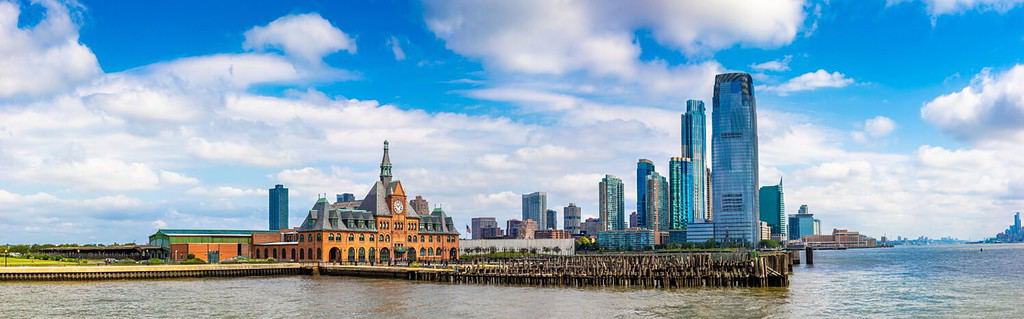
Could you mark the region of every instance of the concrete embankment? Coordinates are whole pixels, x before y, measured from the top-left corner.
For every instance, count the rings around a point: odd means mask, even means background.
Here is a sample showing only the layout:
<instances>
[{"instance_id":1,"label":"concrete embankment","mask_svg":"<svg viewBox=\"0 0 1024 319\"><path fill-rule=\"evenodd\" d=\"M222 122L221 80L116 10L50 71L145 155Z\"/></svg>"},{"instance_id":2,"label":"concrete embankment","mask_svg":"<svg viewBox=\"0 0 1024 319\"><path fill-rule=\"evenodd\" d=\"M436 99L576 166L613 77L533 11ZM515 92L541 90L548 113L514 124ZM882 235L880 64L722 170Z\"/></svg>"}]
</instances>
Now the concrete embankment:
<instances>
[{"instance_id":1,"label":"concrete embankment","mask_svg":"<svg viewBox=\"0 0 1024 319\"><path fill-rule=\"evenodd\" d=\"M284 275L294 275L308 273L299 263L277 263L275 264L235 264L197 265L143 265L121 266L68 266L46 267L0 267L0 281L41 280L100 280L123 279L146 279L200 277L230 277Z\"/></svg>"}]
</instances>

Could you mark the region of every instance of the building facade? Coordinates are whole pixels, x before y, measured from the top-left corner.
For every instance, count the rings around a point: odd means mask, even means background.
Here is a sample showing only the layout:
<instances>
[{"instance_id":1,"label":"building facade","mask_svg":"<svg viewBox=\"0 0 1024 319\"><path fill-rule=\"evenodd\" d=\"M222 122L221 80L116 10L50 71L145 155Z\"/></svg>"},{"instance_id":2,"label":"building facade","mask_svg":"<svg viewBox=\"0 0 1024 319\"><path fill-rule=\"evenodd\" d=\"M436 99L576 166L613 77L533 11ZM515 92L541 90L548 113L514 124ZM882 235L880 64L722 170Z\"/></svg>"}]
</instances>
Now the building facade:
<instances>
[{"instance_id":1,"label":"building facade","mask_svg":"<svg viewBox=\"0 0 1024 319\"><path fill-rule=\"evenodd\" d=\"M534 233L534 239L572 239L574 236L567 231L563 230L551 229L546 230L539 230Z\"/></svg>"},{"instance_id":2,"label":"building facade","mask_svg":"<svg viewBox=\"0 0 1024 319\"><path fill-rule=\"evenodd\" d=\"M706 223L692 223L688 225L686 232L686 241L690 243L698 243L696 244L706 243L716 238L715 233L715 223L704 222Z\"/></svg>"},{"instance_id":3,"label":"building facade","mask_svg":"<svg viewBox=\"0 0 1024 319\"><path fill-rule=\"evenodd\" d=\"M563 209L563 229L571 234L576 235L580 233L581 217L581 208L577 206L573 203L568 203L570 204Z\"/></svg>"},{"instance_id":4,"label":"building facade","mask_svg":"<svg viewBox=\"0 0 1024 319\"><path fill-rule=\"evenodd\" d=\"M756 103L754 96L754 87L751 76L745 73L727 73L717 75L715 80L713 102L712 142L714 215L716 226L716 236L720 236L719 241L738 241L752 244L760 241L758 189L758 149Z\"/></svg>"},{"instance_id":5,"label":"building facade","mask_svg":"<svg viewBox=\"0 0 1024 319\"><path fill-rule=\"evenodd\" d=\"M760 188L759 193L759 204L760 220L766 222L771 228L770 237L765 237L764 239L786 240L788 237L787 221L785 217L784 195L782 179L780 178L779 184L774 186L765 186Z\"/></svg>"},{"instance_id":6,"label":"building facade","mask_svg":"<svg viewBox=\"0 0 1024 319\"><path fill-rule=\"evenodd\" d=\"M602 223L601 227L601 231L608 230L618 230L625 229L624 220L624 188L622 180L612 175L606 175L599 184L599 218ZM589 235L594 235L594 232Z\"/></svg>"},{"instance_id":7,"label":"building facade","mask_svg":"<svg viewBox=\"0 0 1024 319\"><path fill-rule=\"evenodd\" d=\"M542 227L546 227L547 223L546 219L547 203L547 196L546 192L533 192L535 193L525 194L522 195L522 220L532 220Z\"/></svg>"},{"instance_id":8,"label":"building facade","mask_svg":"<svg viewBox=\"0 0 1024 319\"><path fill-rule=\"evenodd\" d=\"M629 229L610 231L606 231L598 233L598 245L602 248L612 250L648 250L653 249L656 242L657 232L651 229L639 228L629 228Z\"/></svg>"},{"instance_id":9,"label":"building facade","mask_svg":"<svg viewBox=\"0 0 1024 319\"><path fill-rule=\"evenodd\" d=\"M288 215L288 189L278 183L274 188L269 189L269 231L276 231L289 228Z\"/></svg>"},{"instance_id":10,"label":"building facade","mask_svg":"<svg viewBox=\"0 0 1024 319\"><path fill-rule=\"evenodd\" d=\"M707 183L706 144L706 122L705 107L703 101L697 100L687 100L687 112L681 116L681 157L689 159L691 163L688 178L691 182L692 191L688 192L692 198L691 202L693 218L689 218L688 222L700 222L696 218L706 219L709 201L706 189L710 187Z\"/></svg>"},{"instance_id":11,"label":"building facade","mask_svg":"<svg viewBox=\"0 0 1024 319\"><path fill-rule=\"evenodd\" d=\"M546 224L545 223L544 229L557 229L557 211L552 209L548 209L546 212L545 220Z\"/></svg>"},{"instance_id":12,"label":"building facade","mask_svg":"<svg viewBox=\"0 0 1024 319\"><path fill-rule=\"evenodd\" d=\"M412 210L418 214L424 215L430 214L429 204L427 200L425 200L422 196L418 195L412 200L410 200L410 206L414 209Z\"/></svg>"},{"instance_id":13,"label":"building facade","mask_svg":"<svg viewBox=\"0 0 1024 319\"><path fill-rule=\"evenodd\" d=\"M814 235L815 225L813 214L809 213L808 205L801 205L801 206L797 214L789 216L788 225L788 240L799 240L806 236Z\"/></svg>"},{"instance_id":14,"label":"building facade","mask_svg":"<svg viewBox=\"0 0 1024 319\"><path fill-rule=\"evenodd\" d=\"M340 194L336 194L336 202L349 202L354 201L356 200L354 194L350 193L344 193Z\"/></svg>"},{"instance_id":15,"label":"building facade","mask_svg":"<svg viewBox=\"0 0 1024 319\"><path fill-rule=\"evenodd\" d=\"M661 230L685 230L688 223L694 222L695 218L695 212L694 208L703 202L693 202L696 198L693 194L694 190L693 179L693 164L689 158L681 157L672 157L669 166L669 220L666 228Z\"/></svg>"},{"instance_id":16,"label":"building facade","mask_svg":"<svg viewBox=\"0 0 1024 319\"><path fill-rule=\"evenodd\" d=\"M637 175L637 202L638 226L630 225L633 227L641 227L639 228L650 227L647 223L650 219L647 212L648 205L647 202L647 181L649 175L655 172L655 167L653 161L646 159L639 159L637 165L636 173Z\"/></svg>"},{"instance_id":17,"label":"building facade","mask_svg":"<svg viewBox=\"0 0 1024 319\"><path fill-rule=\"evenodd\" d=\"M649 229L653 229L657 232L663 229L668 229L671 217L669 215L668 183L666 179L655 171L647 176L646 185L646 209L647 219L645 223Z\"/></svg>"},{"instance_id":18,"label":"building facade","mask_svg":"<svg viewBox=\"0 0 1024 319\"><path fill-rule=\"evenodd\" d=\"M873 238L851 231L844 229L834 229L831 235L813 235L804 237L804 245L810 247L824 249L864 248L873 248L877 247L877 241Z\"/></svg>"},{"instance_id":19,"label":"building facade","mask_svg":"<svg viewBox=\"0 0 1024 319\"><path fill-rule=\"evenodd\" d=\"M301 226L296 229L297 260L306 260L331 262L372 263L388 263L399 260L422 260L437 261L454 260L458 258L459 234L451 218L442 209L435 209L429 214L418 214L407 206L407 194L399 180L393 180L387 142L385 140L379 180L375 182L363 199L359 201L330 203L326 198L320 198L309 211Z\"/></svg>"},{"instance_id":20,"label":"building facade","mask_svg":"<svg viewBox=\"0 0 1024 319\"><path fill-rule=\"evenodd\" d=\"M496 218L492 217L477 217L471 219L471 239L484 239L485 229L492 228L498 228L498 224Z\"/></svg>"},{"instance_id":21,"label":"building facade","mask_svg":"<svg viewBox=\"0 0 1024 319\"><path fill-rule=\"evenodd\" d=\"M581 233L590 236L596 236L603 228L604 223L600 219L592 218L588 218L581 224Z\"/></svg>"}]
</instances>

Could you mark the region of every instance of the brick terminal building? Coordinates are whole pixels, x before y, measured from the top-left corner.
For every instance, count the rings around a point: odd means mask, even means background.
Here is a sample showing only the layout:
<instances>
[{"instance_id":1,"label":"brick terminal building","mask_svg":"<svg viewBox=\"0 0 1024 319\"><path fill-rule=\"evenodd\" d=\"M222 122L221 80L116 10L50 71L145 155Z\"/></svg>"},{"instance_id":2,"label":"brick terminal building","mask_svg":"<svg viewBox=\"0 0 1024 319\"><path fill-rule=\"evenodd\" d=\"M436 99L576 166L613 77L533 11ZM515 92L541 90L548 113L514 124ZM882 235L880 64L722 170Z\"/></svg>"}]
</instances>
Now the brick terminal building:
<instances>
[{"instance_id":1,"label":"brick terminal building","mask_svg":"<svg viewBox=\"0 0 1024 319\"><path fill-rule=\"evenodd\" d=\"M150 237L150 245L163 247L172 261L184 260L189 254L210 262L217 262L239 256L308 262L388 263L392 261L410 261L414 260L443 261L458 259L459 253L459 235L452 220L442 209L435 209L428 214L421 214L406 206L407 195L400 181L392 179L388 145L385 140L379 178L362 200L329 202L326 197L319 197L299 228L276 231L232 230L159 230Z\"/></svg>"}]
</instances>

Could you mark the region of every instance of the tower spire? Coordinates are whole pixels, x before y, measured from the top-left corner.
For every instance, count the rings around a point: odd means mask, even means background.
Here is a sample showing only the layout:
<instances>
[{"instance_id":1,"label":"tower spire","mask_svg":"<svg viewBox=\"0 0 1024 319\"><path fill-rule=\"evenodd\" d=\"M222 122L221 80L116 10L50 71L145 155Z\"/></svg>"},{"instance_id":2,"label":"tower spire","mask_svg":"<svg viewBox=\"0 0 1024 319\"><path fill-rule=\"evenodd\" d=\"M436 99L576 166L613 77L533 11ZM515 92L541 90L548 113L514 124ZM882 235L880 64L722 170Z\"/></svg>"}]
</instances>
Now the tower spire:
<instances>
[{"instance_id":1,"label":"tower spire","mask_svg":"<svg viewBox=\"0 0 1024 319\"><path fill-rule=\"evenodd\" d=\"M392 166L389 156L389 143L386 139L384 142L384 151L382 161L380 167L380 180L385 183L385 188L390 184L392 176L391 170Z\"/></svg>"}]
</instances>

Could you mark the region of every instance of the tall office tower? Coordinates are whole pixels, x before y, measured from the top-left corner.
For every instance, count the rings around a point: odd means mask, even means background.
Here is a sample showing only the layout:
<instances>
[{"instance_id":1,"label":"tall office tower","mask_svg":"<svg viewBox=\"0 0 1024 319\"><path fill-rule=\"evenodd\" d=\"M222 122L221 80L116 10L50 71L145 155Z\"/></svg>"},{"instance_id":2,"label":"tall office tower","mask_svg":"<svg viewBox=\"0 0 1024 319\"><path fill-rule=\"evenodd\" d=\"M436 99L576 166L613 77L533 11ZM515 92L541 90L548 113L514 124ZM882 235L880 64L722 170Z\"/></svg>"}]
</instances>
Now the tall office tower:
<instances>
[{"instance_id":1,"label":"tall office tower","mask_svg":"<svg viewBox=\"0 0 1024 319\"><path fill-rule=\"evenodd\" d=\"M638 212L635 211L631 212L629 222L629 227L635 228L639 226L638 224L638 220L637 213Z\"/></svg>"},{"instance_id":2,"label":"tall office tower","mask_svg":"<svg viewBox=\"0 0 1024 319\"><path fill-rule=\"evenodd\" d=\"M418 194L414 199L410 200L410 205L417 214L424 215L429 215L430 213L428 201Z\"/></svg>"},{"instance_id":3,"label":"tall office tower","mask_svg":"<svg viewBox=\"0 0 1024 319\"><path fill-rule=\"evenodd\" d=\"M289 228L288 215L288 189L278 183L274 188L269 189L269 230L276 231Z\"/></svg>"},{"instance_id":4,"label":"tall office tower","mask_svg":"<svg viewBox=\"0 0 1024 319\"><path fill-rule=\"evenodd\" d=\"M495 217L479 217L471 219L471 239L485 239L484 234L484 229L489 228L499 228Z\"/></svg>"},{"instance_id":5,"label":"tall office tower","mask_svg":"<svg viewBox=\"0 0 1024 319\"><path fill-rule=\"evenodd\" d=\"M694 188L693 171L694 167L689 158L681 157L674 157L670 159L669 172L669 213L668 230L686 230L686 224L694 222L695 218L695 211L696 203L703 203L701 202L695 202L697 196L693 196Z\"/></svg>"},{"instance_id":6,"label":"tall office tower","mask_svg":"<svg viewBox=\"0 0 1024 319\"><path fill-rule=\"evenodd\" d=\"M815 234L816 219L813 218L813 214L810 214L807 205L801 205L801 206L797 214L793 215L789 215L787 236L789 240L799 240L806 236L813 235Z\"/></svg>"},{"instance_id":7,"label":"tall office tower","mask_svg":"<svg viewBox=\"0 0 1024 319\"><path fill-rule=\"evenodd\" d=\"M577 206L573 203L568 203L570 204L563 209L563 229L571 234L576 235L580 233L581 215L581 208Z\"/></svg>"},{"instance_id":8,"label":"tall office tower","mask_svg":"<svg viewBox=\"0 0 1024 319\"><path fill-rule=\"evenodd\" d=\"M547 197L546 192L533 192L535 193L525 194L522 195L522 217L524 221L530 219L537 223L537 226L542 228L546 225Z\"/></svg>"},{"instance_id":9,"label":"tall office tower","mask_svg":"<svg viewBox=\"0 0 1024 319\"><path fill-rule=\"evenodd\" d=\"M681 135L682 157L690 160L692 167L689 179L692 183L691 201L693 213L688 222L703 222L707 217L707 205L710 201L707 190L711 185L705 185L710 178L706 176L707 169L706 160L706 124L705 107L703 101L697 100L687 100L687 112L681 116Z\"/></svg>"},{"instance_id":10,"label":"tall office tower","mask_svg":"<svg viewBox=\"0 0 1024 319\"><path fill-rule=\"evenodd\" d=\"M821 223L820 219L814 219L813 222L813 234L816 235L821 235Z\"/></svg>"},{"instance_id":11,"label":"tall office tower","mask_svg":"<svg viewBox=\"0 0 1024 319\"><path fill-rule=\"evenodd\" d=\"M625 229L624 220L624 188L622 180L612 175L606 175L599 184L599 218L601 223L601 231L612 230L620 230Z\"/></svg>"},{"instance_id":12,"label":"tall office tower","mask_svg":"<svg viewBox=\"0 0 1024 319\"><path fill-rule=\"evenodd\" d=\"M653 161L646 159L638 159L636 174L637 172L637 205L638 221L639 225L632 227L651 227L645 223L649 218L647 214L647 203L646 184L647 178L651 173L655 172L655 167Z\"/></svg>"},{"instance_id":13,"label":"tall office tower","mask_svg":"<svg viewBox=\"0 0 1024 319\"><path fill-rule=\"evenodd\" d=\"M760 188L759 193L759 204L760 220L766 222L771 229L770 234L773 239L785 240L787 237L787 228L785 215L784 196L782 179L780 178L779 184L774 186L765 186Z\"/></svg>"},{"instance_id":14,"label":"tall office tower","mask_svg":"<svg viewBox=\"0 0 1024 319\"><path fill-rule=\"evenodd\" d=\"M712 118L712 156L714 173L713 188L716 235L720 242L733 241L745 242L754 246L760 239L758 188L758 149L756 104L754 96L754 88L751 76L745 73L727 73L717 75L715 79Z\"/></svg>"},{"instance_id":15,"label":"tall office tower","mask_svg":"<svg viewBox=\"0 0 1024 319\"><path fill-rule=\"evenodd\" d=\"M546 211L545 222L546 224L541 228L545 229L548 229L553 230L557 229L557 211L552 209L547 209Z\"/></svg>"},{"instance_id":16,"label":"tall office tower","mask_svg":"<svg viewBox=\"0 0 1024 319\"><path fill-rule=\"evenodd\" d=\"M713 204L713 175L711 170L708 168L706 169L705 196L705 209L704 216L705 222L712 222L713 220L714 205Z\"/></svg>"},{"instance_id":17,"label":"tall office tower","mask_svg":"<svg viewBox=\"0 0 1024 319\"><path fill-rule=\"evenodd\" d=\"M350 193L344 193L340 194L336 194L336 202L350 202L355 201L355 199L354 194Z\"/></svg>"},{"instance_id":18,"label":"tall office tower","mask_svg":"<svg viewBox=\"0 0 1024 319\"><path fill-rule=\"evenodd\" d=\"M657 231L667 231L669 228L669 222L671 218L669 212L668 183L666 179L656 172L652 172L647 178L645 185L646 185L647 200L646 203L647 220L645 224L647 228Z\"/></svg>"},{"instance_id":19,"label":"tall office tower","mask_svg":"<svg viewBox=\"0 0 1024 319\"><path fill-rule=\"evenodd\" d=\"M1021 224L1021 216L1020 218L1021 213L1020 212L1016 212L1014 216L1014 229L1015 233L1020 234L1022 225Z\"/></svg>"}]
</instances>

